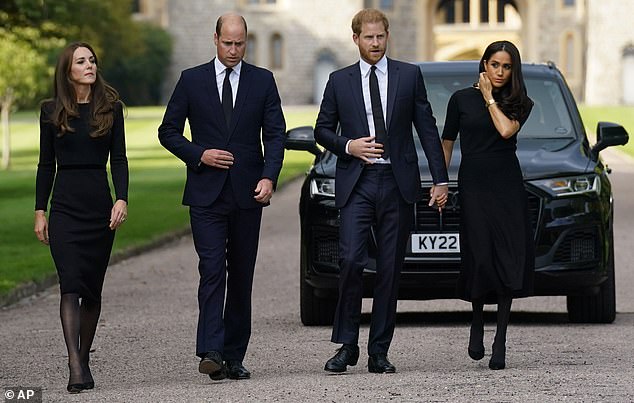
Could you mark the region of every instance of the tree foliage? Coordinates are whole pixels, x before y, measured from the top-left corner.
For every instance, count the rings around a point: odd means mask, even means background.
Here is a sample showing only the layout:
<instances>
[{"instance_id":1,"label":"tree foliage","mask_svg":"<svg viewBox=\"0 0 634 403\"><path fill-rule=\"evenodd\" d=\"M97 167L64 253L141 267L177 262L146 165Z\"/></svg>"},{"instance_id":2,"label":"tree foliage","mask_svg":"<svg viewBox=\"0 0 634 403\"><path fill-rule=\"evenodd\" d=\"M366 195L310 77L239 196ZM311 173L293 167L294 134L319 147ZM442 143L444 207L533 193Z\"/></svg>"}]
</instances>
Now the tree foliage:
<instances>
[{"instance_id":1,"label":"tree foliage","mask_svg":"<svg viewBox=\"0 0 634 403\"><path fill-rule=\"evenodd\" d=\"M81 41L90 43L98 54L102 74L113 86L121 91L125 102L131 105L158 102L158 96L151 93L160 87L164 70L169 61L171 49L171 40L165 31L158 27L150 27L132 20L132 9L131 0L3 0L0 4L0 27L21 37L21 30L28 28L38 32L39 37L27 36L21 39L31 44L38 52L44 53L49 65L54 66L58 54L62 47L71 42ZM37 96L41 97L50 94L51 83L39 88ZM144 74L139 73L139 63L144 64ZM42 39L46 44L54 43L57 45L42 47ZM142 63L151 58L155 64ZM38 99L31 99L30 103L34 105ZM50 73L48 79L53 80Z\"/></svg>"}]
</instances>

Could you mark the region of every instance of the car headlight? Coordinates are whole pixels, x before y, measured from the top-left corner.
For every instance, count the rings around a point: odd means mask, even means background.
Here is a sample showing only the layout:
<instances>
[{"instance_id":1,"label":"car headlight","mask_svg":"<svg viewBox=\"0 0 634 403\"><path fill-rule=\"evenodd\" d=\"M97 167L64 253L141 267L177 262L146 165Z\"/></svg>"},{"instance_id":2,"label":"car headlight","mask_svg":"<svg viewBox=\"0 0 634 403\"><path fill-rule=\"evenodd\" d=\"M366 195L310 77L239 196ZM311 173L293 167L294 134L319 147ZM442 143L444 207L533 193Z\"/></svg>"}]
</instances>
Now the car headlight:
<instances>
[{"instance_id":1,"label":"car headlight","mask_svg":"<svg viewBox=\"0 0 634 403\"><path fill-rule=\"evenodd\" d=\"M600 192L600 178L596 175L588 175L584 176L567 177L546 179L530 181L530 183L544 190L555 197L561 197L591 193L595 193L598 195Z\"/></svg>"},{"instance_id":2,"label":"car headlight","mask_svg":"<svg viewBox=\"0 0 634 403\"><path fill-rule=\"evenodd\" d=\"M310 183L310 197L320 196L333 197L335 196L335 179L331 178L313 178Z\"/></svg>"}]
</instances>

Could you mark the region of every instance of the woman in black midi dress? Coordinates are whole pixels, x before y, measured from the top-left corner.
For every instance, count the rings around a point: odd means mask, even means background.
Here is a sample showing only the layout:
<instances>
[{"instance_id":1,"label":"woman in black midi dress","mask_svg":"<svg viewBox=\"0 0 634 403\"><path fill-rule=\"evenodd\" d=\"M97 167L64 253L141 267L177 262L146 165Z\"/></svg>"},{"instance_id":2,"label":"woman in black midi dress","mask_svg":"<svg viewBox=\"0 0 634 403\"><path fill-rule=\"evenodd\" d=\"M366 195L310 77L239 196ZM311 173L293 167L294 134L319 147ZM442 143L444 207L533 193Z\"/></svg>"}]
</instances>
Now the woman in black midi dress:
<instances>
[{"instance_id":1,"label":"woman in black midi dress","mask_svg":"<svg viewBox=\"0 0 634 403\"><path fill-rule=\"evenodd\" d=\"M125 221L127 213L128 168L125 147L122 106L116 91L105 83L98 72L96 57L91 47L84 43L75 43L67 47L59 57L55 74L55 98L42 104L40 120L40 153L36 183L35 231L39 241L49 245L59 278L61 296L60 315L69 358L70 377L67 390L73 394L95 386L89 366L89 354L101 309L101 292L114 238L115 229ZM108 158L117 201L113 204L106 169ZM48 222L45 214L52 189Z\"/></svg>"},{"instance_id":2,"label":"woman in black midi dress","mask_svg":"<svg viewBox=\"0 0 634 403\"><path fill-rule=\"evenodd\" d=\"M484 357L483 337L484 333L483 306L485 302L498 302L497 327L489 366L492 370L505 368L506 332L513 298L531 295L533 286L534 259L532 230L529 219L527 196L518 160L515 154L517 133L530 114L532 102L527 95L522 75L519 50L509 41L498 41L488 46L480 63L480 78L476 86L460 90L453 94L448 104L445 124L442 136L446 162L449 165L454 143L460 132L462 158L459 170L458 183L461 212L461 228L460 232L462 267L458 285L458 297L472 302L473 314L468 351L471 358L478 360Z\"/></svg>"}]
</instances>

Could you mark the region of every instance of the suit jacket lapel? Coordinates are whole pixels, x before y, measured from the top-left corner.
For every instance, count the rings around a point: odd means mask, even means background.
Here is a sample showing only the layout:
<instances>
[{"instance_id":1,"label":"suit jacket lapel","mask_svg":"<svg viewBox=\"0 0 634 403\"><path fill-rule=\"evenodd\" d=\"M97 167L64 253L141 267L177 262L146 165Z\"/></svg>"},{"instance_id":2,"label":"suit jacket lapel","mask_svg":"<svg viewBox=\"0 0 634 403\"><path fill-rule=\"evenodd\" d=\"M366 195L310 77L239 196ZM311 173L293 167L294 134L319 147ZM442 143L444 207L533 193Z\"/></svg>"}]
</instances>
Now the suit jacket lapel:
<instances>
[{"instance_id":1,"label":"suit jacket lapel","mask_svg":"<svg viewBox=\"0 0 634 403\"><path fill-rule=\"evenodd\" d=\"M389 129L395 103L397 91L399 80L399 69L388 57L388 79L387 108L386 127L389 136Z\"/></svg>"},{"instance_id":2,"label":"suit jacket lapel","mask_svg":"<svg viewBox=\"0 0 634 403\"><path fill-rule=\"evenodd\" d=\"M212 113L214 114L216 119L224 120L224 116L221 102L217 87L215 67L214 66L214 58L212 61L206 65L206 69L208 73L204 82L204 91L208 96L209 100L209 104L211 108Z\"/></svg>"},{"instance_id":3,"label":"suit jacket lapel","mask_svg":"<svg viewBox=\"0 0 634 403\"><path fill-rule=\"evenodd\" d=\"M237 94L236 99L234 103L234 107L231 118L231 122L228 124L229 130L229 137L233 134L240 116L242 110L248 95L251 83L250 72L251 74L251 66L243 61L240 71L240 75Z\"/></svg>"},{"instance_id":4,"label":"suit jacket lapel","mask_svg":"<svg viewBox=\"0 0 634 403\"><path fill-rule=\"evenodd\" d=\"M362 122L366 132L366 136L369 136L370 131L369 130L362 89L362 79L359 64L358 62L350 67L350 76L351 92L354 104L350 106L355 108L359 114Z\"/></svg>"}]
</instances>

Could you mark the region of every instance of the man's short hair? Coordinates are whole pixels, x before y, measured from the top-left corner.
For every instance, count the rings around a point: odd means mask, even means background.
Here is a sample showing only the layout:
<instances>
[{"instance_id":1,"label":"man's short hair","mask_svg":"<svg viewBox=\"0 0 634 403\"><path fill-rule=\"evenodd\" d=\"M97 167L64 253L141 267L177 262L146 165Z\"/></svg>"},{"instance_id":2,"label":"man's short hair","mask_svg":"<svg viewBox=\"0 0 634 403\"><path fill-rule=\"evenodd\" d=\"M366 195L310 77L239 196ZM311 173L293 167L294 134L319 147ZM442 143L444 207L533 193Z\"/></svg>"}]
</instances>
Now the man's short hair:
<instances>
[{"instance_id":1,"label":"man's short hair","mask_svg":"<svg viewBox=\"0 0 634 403\"><path fill-rule=\"evenodd\" d=\"M220 37L221 33L221 29L225 15L221 15L217 20L215 31L218 37ZM240 16L244 25L245 35L247 34L247 24L245 18L242 16Z\"/></svg>"},{"instance_id":2,"label":"man's short hair","mask_svg":"<svg viewBox=\"0 0 634 403\"><path fill-rule=\"evenodd\" d=\"M351 27L354 34L359 35L361 34L362 27L363 23L373 23L382 22L387 33L389 29L389 23L387 18L385 14L379 10L375 9L368 8L360 11L353 17Z\"/></svg>"}]
</instances>

